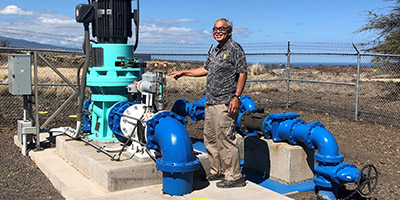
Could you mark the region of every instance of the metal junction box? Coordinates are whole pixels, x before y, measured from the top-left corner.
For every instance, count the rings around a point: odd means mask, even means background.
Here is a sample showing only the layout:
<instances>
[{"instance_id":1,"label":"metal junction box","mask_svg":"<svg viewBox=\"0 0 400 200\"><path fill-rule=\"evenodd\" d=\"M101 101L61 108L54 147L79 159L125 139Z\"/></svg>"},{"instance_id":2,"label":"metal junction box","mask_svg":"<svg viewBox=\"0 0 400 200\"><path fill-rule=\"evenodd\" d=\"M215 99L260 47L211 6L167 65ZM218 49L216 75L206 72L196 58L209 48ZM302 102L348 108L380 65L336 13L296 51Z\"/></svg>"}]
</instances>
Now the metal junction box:
<instances>
[{"instance_id":1,"label":"metal junction box","mask_svg":"<svg viewBox=\"0 0 400 200\"><path fill-rule=\"evenodd\" d=\"M9 92L14 95L30 95L32 94L31 85L31 55L29 54L9 54L8 57L8 76Z\"/></svg>"}]
</instances>

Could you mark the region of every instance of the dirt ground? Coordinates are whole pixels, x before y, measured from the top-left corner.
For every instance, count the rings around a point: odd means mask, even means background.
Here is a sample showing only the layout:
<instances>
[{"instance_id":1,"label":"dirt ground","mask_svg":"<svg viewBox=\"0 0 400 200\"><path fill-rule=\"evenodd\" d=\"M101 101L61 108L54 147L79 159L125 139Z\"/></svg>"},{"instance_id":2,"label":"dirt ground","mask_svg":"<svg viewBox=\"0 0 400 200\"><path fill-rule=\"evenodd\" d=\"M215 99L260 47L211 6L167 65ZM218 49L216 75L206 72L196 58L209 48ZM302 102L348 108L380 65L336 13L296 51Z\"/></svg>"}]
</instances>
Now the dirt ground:
<instances>
[{"instance_id":1,"label":"dirt ground","mask_svg":"<svg viewBox=\"0 0 400 200\"><path fill-rule=\"evenodd\" d=\"M379 173L379 182L376 189L369 198L360 197L357 193L348 197L346 196L352 191L346 190L342 191L340 198L357 199L400 199L400 139L398 136L400 130L395 127L385 126L367 122L356 122L350 119L323 113L315 113L307 111L295 110L287 109L289 110L268 110L267 113L280 112L296 112L302 115L299 117L307 122L316 121L322 122L326 127L335 137L339 145L339 150L344 156L344 162L355 164L359 169L367 164L371 164L375 165ZM13 124L2 124L0 138L1 151L0 174L0 199L63 199L42 172L37 167L34 162L27 157L22 156L19 148L14 145L13 140L13 135L17 132ZM318 199L313 192L297 193L289 196L295 199ZM349 189L354 188L354 185L345 185Z\"/></svg>"}]
</instances>

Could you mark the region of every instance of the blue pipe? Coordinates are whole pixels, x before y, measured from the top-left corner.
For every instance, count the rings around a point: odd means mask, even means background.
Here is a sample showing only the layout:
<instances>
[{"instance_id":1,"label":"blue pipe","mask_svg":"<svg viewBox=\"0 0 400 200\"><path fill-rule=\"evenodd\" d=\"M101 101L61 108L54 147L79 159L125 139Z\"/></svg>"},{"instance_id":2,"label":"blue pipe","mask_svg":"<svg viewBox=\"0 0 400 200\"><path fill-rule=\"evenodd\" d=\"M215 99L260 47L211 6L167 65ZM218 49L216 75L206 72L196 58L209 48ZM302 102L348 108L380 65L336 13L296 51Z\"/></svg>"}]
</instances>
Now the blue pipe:
<instances>
[{"instance_id":1,"label":"blue pipe","mask_svg":"<svg viewBox=\"0 0 400 200\"><path fill-rule=\"evenodd\" d=\"M184 99L180 99L175 102L171 109L172 112L176 113L181 116L189 116L194 124L201 120L204 120L205 116L205 108L206 98L206 94L204 97L197 101L193 101L192 103ZM247 111L251 111L256 110L256 106L249 96L242 96L240 100L241 101L241 105L239 109L239 114L238 118L240 119L242 114L246 112ZM237 126L240 127L239 121L237 121Z\"/></svg>"},{"instance_id":2,"label":"blue pipe","mask_svg":"<svg viewBox=\"0 0 400 200\"><path fill-rule=\"evenodd\" d=\"M163 172L163 192L172 195L183 195L192 192L193 188L193 172L199 168L200 162L198 158L194 155L193 146L189 135L186 129L187 119L169 111L164 111L158 113L146 122L147 126L146 130L147 138L146 148L155 150L161 152L162 156L161 158L157 158L156 163L157 169ZM116 136L124 136L121 130L120 124L122 117L122 113L131 106L132 106L138 103L124 101L116 104L112 107L109 113L108 118L109 127Z\"/></svg>"},{"instance_id":3,"label":"blue pipe","mask_svg":"<svg viewBox=\"0 0 400 200\"><path fill-rule=\"evenodd\" d=\"M180 99L175 102L171 109L172 112L176 113L181 116L190 116L191 119L194 124L198 122L196 121L204 120L205 114L205 108L206 96L201 99L192 103L184 99Z\"/></svg>"},{"instance_id":4,"label":"blue pipe","mask_svg":"<svg viewBox=\"0 0 400 200\"><path fill-rule=\"evenodd\" d=\"M241 99L242 104L239 110L239 116L236 125L238 130L246 135L252 135L257 134L257 131L261 131L267 138L271 139L275 142L280 142L285 141L294 145L304 144L307 148L316 149L320 151L315 153L315 159L318 163L314 170L314 181L318 195L325 199L336 199L338 195L338 188L345 183L353 182L357 182L357 178L360 171L354 164L342 163L344 156L340 154L337 142L331 133L326 129L322 123L316 122L312 122L308 124L303 119L297 119L300 115L296 113L273 113L266 116L261 122L259 130L253 123L251 126L252 133L248 133L244 118L254 116L251 114L257 114L255 105L249 96L243 96ZM182 116L190 116L194 115L190 109L185 109L185 112L176 112ZM181 100L180 105L181 108L191 107L190 103L185 100ZM246 121L250 122L258 121L259 117Z\"/></svg>"},{"instance_id":5,"label":"blue pipe","mask_svg":"<svg viewBox=\"0 0 400 200\"><path fill-rule=\"evenodd\" d=\"M187 119L169 111L164 111L157 114L147 121L147 142L146 147L161 152L162 156L161 158L157 158L156 163L157 169L163 172L163 192L172 195L183 195L192 192L193 188L193 172L199 168L199 159L194 155L193 146L189 135L185 127L187 122Z\"/></svg>"},{"instance_id":6,"label":"blue pipe","mask_svg":"<svg viewBox=\"0 0 400 200\"><path fill-rule=\"evenodd\" d=\"M314 181L318 195L325 199L337 199L339 187L345 183L353 182L357 182L357 178L360 171L354 164L342 163L344 157L339 151L337 142L331 133L319 122L312 122L308 124L303 120L299 119L289 119L278 122L279 124L276 128L272 128L272 135L275 135L274 141L286 141L291 144L295 145L298 144L303 144L308 148L313 149L317 149L320 151L315 153L315 159L318 163L314 170ZM275 116L268 116L274 122L274 117L277 117L281 121L280 112Z\"/></svg>"},{"instance_id":7,"label":"blue pipe","mask_svg":"<svg viewBox=\"0 0 400 200\"><path fill-rule=\"evenodd\" d=\"M89 109L91 102L92 104L91 98L89 98L84 102L83 107L83 128L84 132L90 132L91 130L91 121L90 114L91 116L90 112L91 113Z\"/></svg>"},{"instance_id":8,"label":"blue pipe","mask_svg":"<svg viewBox=\"0 0 400 200\"><path fill-rule=\"evenodd\" d=\"M248 136L256 135L257 133L258 132L254 132L250 134L246 134L246 131L242 130L240 123L241 123L239 119L241 119L244 113L248 111L256 111L257 109L255 104L249 96L242 96L240 99L241 104L239 108L239 112L238 119L236 122L236 125L237 129L239 132Z\"/></svg>"},{"instance_id":9,"label":"blue pipe","mask_svg":"<svg viewBox=\"0 0 400 200\"><path fill-rule=\"evenodd\" d=\"M339 163L343 161L343 155L339 153L338 145L335 139L331 133L325 129L324 125L318 122L312 122L307 125L305 121L300 119L291 119L280 122L277 130L273 130L273 135L277 135L274 139L275 142L276 140L283 141L287 141L291 144L295 145L299 143L305 144L308 148L313 149L317 149L320 151L315 153L315 157L316 161L326 163ZM273 117L271 117L273 121Z\"/></svg>"}]
</instances>

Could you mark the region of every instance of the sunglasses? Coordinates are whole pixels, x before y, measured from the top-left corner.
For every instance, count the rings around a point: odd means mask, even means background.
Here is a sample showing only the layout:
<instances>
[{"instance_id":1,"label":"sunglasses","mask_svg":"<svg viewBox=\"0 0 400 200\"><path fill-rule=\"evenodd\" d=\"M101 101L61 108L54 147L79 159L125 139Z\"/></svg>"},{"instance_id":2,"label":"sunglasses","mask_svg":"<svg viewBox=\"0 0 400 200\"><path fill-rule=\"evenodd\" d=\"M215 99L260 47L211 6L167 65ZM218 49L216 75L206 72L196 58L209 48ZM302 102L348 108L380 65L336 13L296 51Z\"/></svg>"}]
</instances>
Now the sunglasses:
<instances>
[{"instance_id":1,"label":"sunglasses","mask_svg":"<svg viewBox=\"0 0 400 200\"><path fill-rule=\"evenodd\" d=\"M214 27L212 28L213 32L218 32L218 31L222 32L226 32L229 28L230 27L226 27L220 26L222 27Z\"/></svg>"}]
</instances>

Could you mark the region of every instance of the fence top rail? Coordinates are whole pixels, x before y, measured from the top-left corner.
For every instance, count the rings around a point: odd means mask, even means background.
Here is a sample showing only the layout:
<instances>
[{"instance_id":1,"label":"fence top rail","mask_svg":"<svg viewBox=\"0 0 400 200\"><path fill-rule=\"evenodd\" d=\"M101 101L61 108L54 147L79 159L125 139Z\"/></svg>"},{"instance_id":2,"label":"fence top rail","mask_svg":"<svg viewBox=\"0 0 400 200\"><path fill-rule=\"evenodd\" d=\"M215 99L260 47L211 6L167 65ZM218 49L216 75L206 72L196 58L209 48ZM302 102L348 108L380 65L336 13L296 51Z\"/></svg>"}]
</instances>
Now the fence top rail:
<instances>
[{"instance_id":1,"label":"fence top rail","mask_svg":"<svg viewBox=\"0 0 400 200\"><path fill-rule=\"evenodd\" d=\"M324 55L351 56L358 56L356 55L365 56L372 56L393 57L399 57L400 59L400 55L390 54L367 53L360 53L362 54L354 53L339 53L319 52L290 52L291 55ZM135 55L142 55L161 56L206 56L209 54L201 53L139 53ZM278 53L274 53L270 52L272 53L244 53L248 56L265 56L282 55L286 55L289 53L285 52Z\"/></svg>"},{"instance_id":2,"label":"fence top rail","mask_svg":"<svg viewBox=\"0 0 400 200\"><path fill-rule=\"evenodd\" d=\"M356 56L359 54L355 53L338 53L322 52L290 52L291 55L330 55L347 56Z\"/></svg>"},{"instance_id":3,"label":"fence top rail","mask_svg":"<svg viewBox=\"0 0 400 200\"><path fill-rule=\"evenodd\" d=\"M7 50L24 51L41 52L59 53L63 53L76 54L82 54L83 56L83 52L81 51L68 51L64 50L50 49L44 49L28 48L16 48L4 47L0 47L0 50Z\"/></svg>"},{"instance_id":4,"label":"fence top rail","mask_svg":"<svg viewBox=\"0 0 400 200\"><path fill-rule=\"evenodd\" d=\"M365 56L372 56L391 57L400 58L400 55L392 54L369 53L345 53L319 52L290 52L291 55L328 55L351 56L358 56L356 55ZM82 51L72 51L53 49L49 49L27 48L16 48L4 47L0 47L0 51L3 50L27 51L36 52L42 52L59 53L80 54L84 55ZM137 53L134 55L141 55L162 56L206 56L209 54L205 53L149 53L144 52L142 53ZM287 52L266 52L262 53L247 53L245 54L249 56L278 55L286 55L289 53Z\"/></svg>"},{"instance_id":5,"label":"fence top rail","mask_svg":"<svg viewBox=\"0 0 400 200\"><path fill-rule=\"evenodd\" d=\"M371 53L365 53L363 54L359 54L362 56L374 56L389 57L393 57L400 58L400 55L392 54L385 54Z\"/></svg>"},{"instance_id":6,"label":"fence top rail","mask_svg":"<svg viewBox=\"0 0 400 200\"><path fill-rule=\"evenodd\" d=\"M143 55L160 56L206 56L209 54L203 53L137 53L133 55Z\"/></svg>"}]
</instances>

